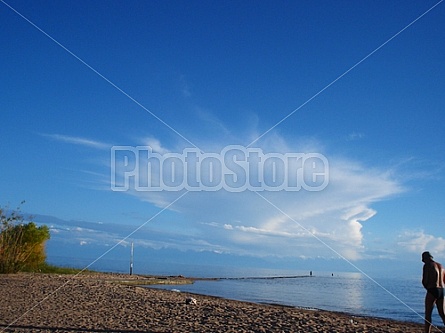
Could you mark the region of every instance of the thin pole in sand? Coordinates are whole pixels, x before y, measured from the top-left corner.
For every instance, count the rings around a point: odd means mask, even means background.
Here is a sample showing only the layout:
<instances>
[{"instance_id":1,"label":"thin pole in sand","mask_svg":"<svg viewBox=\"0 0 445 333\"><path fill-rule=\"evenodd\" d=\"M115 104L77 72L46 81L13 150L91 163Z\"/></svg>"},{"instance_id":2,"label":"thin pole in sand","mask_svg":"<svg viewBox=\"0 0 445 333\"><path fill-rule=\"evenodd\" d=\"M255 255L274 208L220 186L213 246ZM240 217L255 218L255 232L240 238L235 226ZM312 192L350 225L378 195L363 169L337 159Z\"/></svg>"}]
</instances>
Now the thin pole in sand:
<instances>
[{"instance_id":1,"label":"thin pole in sand","mask_svg":"<svg viewBox=\"0 0 445 333\"><path fill-rule=\"evenodd\" d=\"M130 275L134 274L133 273L133 265L134 249L134 244L132 241L131 243L130 260Z\"/></svg>"}]
</instances>

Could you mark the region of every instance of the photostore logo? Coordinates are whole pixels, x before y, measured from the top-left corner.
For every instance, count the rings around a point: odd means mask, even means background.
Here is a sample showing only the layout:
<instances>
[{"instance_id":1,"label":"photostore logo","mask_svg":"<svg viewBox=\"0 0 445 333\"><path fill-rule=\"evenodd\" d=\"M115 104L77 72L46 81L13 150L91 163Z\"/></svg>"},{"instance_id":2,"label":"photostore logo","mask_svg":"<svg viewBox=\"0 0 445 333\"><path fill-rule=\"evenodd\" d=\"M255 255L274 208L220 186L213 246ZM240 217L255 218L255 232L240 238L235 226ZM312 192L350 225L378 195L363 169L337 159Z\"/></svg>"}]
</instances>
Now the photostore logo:
<instances>
[{"instance_id":1,"label":"photostore logo","mask_svg":"<svg viewBox=\"0 0 445 333\"><path fill-rule=\"evenodd\" d=\"M160 154L152 151L150 146L114 146L111 150L111 186L113 191L177 191L185 189L189 191L217 191L223 189L230 192L253 191L322 191L329 183L329 166L327 158L323 155L318 153L264 153L260 148L248 148L237 145L226 146L220 153L205 153L196 148L188 148L179 153L168 153Z\"/></svg>"}]
</instances>

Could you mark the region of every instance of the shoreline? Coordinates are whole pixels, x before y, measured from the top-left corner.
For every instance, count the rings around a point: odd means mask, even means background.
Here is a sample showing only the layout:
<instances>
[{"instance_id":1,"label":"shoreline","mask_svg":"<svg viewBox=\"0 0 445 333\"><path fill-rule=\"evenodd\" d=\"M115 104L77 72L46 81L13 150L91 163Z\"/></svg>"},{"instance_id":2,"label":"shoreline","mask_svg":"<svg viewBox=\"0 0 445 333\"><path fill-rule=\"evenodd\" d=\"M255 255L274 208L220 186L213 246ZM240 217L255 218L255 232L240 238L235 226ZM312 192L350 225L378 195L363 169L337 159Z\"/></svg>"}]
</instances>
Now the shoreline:
<instances>
[{"instance_id":1,"label":"shoreline","mask_svg":"<svg viewBox=\"0 0 445 333\"><path fill-rule=\"evenodd\" d=\"M337 300L334 307L331 302L323 303L325 307L317 307L317 302L312 302L308 298L307 302L301 301L297 301L299 298L292 299L284 297L272 297L268 293L268 297L264 298L253 290L251 293L246 293L226 292L231 288L227 286L219 288L218 287L212 288L210 284L203 288L190 286L178 287L177 288L182 292L198 295L206 295L239 301L250 302L258 304L273 305L308 310L315 310L342 313L351 316L380 319L419 324L423 324L423 313L419 309L416 311L412 310L411 317L402 312L389 311L383 308L378 311L365 305L358 309L345 307ZM278 276L273 275L271 276L258 276L236 277L216 277L190 278L199 283L203 281L207 282L212 281L216 282L230 280L240 281L247 280L265 280L286 279L315 278L318 276L312 275L300 275ZM165 290L171 290L176 287L161 286L153 286L153 288ZM441 323L440 318L434 318L436 314L433 312L433 319ZM336 297L330 297L332 300Z\"/></svg>"},{"instance_id":2,"label":"shoreline","mask_svg":"<svg viewBox=\"0 0 445 333\"><path fill-rule=\"evenodd\" d=\"M320 312L331 313L335 315L344 316L348 316L352 318L358 318L374 320L379 320L386 321L395 322L403 324L408 324L421 325L422 329L424 324L412 321L407 321L395 319L391 319L384 317L375 316L358 314L350 312L342 311L328 310L320 308L291 305L281 303L265 302L258 302L252 301L213 295L186 291L177 291L169 289L158 288L154 287L157 284L151 285L139 285L135 284L135 287L147 288L155 290L160 290L164 291L181 293L185 295L191 295L195 297L205 297L225 300L244 303L257 305L261 305L273 307L294 309L296 310ZM204 280L208 280L205 277Z\"/></svg>"},{"instance_id":3,"label":"shoreline","mask_svg":"<svg viewBox=\"0 0 445 333\"><path fill-rule=\"evenodd\" d=\"M389 333L404 332L420 332L424 329L422 324L372 317L365 317L338 312L315 309L307 309L284 305L247 302L206 295L178 292L138 285L137 282L146 282L147 277L134 275L107 273L84 273L76 275L69 275L20 273L0 276L0 332L149 332L153 333L164 332L318 332L344 332L348 333L363 332ZM187 298L195 298L197 304L187 304ZM121 283L130 280L131 284Z\"/></svg>"}]
</instances>

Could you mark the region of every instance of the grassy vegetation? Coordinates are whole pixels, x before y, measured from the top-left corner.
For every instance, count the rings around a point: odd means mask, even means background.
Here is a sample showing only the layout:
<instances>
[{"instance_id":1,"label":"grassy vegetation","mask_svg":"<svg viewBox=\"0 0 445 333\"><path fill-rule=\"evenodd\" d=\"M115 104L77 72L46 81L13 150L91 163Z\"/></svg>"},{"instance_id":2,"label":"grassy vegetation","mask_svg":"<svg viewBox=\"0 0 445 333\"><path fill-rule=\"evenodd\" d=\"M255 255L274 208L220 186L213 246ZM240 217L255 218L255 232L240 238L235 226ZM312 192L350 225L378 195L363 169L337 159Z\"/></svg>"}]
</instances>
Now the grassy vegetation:
<instances>
[{"instance_id":1,"label":"grassy vegetation","mask_svg":"<svg viewBox=\"0 0 445 333\"><path fill-rule=\"evenodd\" d=\"M50 273L57 274L77 274L82 272L89 273L93 273L93 271L89 270L83 270L78 268L66 267L61 267L44 263L43 264L39 266L37 270L33 270L28 272Z\"/></svg>"}]
</instances>

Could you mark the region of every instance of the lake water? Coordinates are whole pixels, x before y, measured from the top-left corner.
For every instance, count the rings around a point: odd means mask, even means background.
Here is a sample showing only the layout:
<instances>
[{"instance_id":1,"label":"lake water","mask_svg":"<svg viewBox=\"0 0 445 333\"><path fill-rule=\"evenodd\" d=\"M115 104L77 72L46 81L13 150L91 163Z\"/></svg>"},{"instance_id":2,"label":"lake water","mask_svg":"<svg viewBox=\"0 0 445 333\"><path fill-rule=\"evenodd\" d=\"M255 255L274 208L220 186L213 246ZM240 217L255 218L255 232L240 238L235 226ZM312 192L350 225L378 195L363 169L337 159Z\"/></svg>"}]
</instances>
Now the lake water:
<instances>
[{"instance_id":1,"label":"lake water","mask_svg":"<svg viewBox=\"0 0 445 333\"><path fill-rule=\"evenodd\" d=\"M343 312L361 316L377 317L423 323L423 317L424 291L418 279L396 279L384 278L373 280L359 273L338 273L333 276L329 274L293 278L259 279L248 278L240 279L225 279L214 281L196 281L193 285L170 286L160 286L155 288L170 289L177 289L181 291L222 297L226 298L259 303L269 303L287 305L298 307L328 310ZM442 323L435 313L432 321L437 324Z\"/></svg>"}]
</instances>

